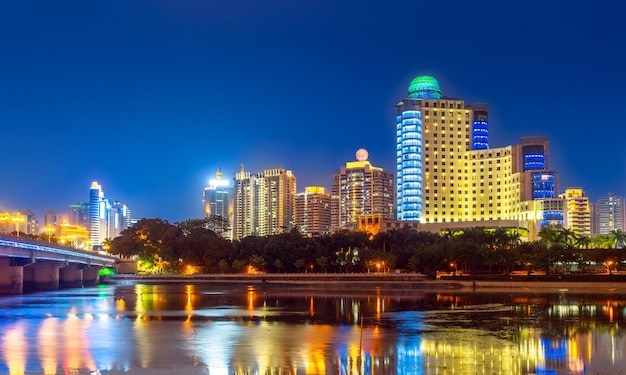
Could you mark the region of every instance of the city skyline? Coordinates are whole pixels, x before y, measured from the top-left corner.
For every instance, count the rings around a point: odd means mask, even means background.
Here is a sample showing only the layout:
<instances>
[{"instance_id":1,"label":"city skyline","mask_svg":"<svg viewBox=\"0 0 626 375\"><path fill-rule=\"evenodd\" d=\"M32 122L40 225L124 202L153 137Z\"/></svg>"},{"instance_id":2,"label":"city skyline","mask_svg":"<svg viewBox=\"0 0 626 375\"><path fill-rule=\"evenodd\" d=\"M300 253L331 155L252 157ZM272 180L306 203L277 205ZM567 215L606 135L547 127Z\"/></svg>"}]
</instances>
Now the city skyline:
<instances>
[{"instance_id":1,"label":"city skyline","mask_svg":"<svg viewBox=\"0 0 626 375\"><path fill-rule=\"evenodd\" d=\"M248 1L236 4L142 2L97 4L71 1L62 5L39 1L3 4L1 30L9 37L0 42L4 52L0 112L4 139L12 140L0 168L4 181L0 186L0 210L31 209L40 219L49 207L62 215L72 203L88 201L88 185L95 180L130 206L137 217L159 217L174 222L203 216L202 191L219 166L230 181L241 165L254 172L272 168L291 169L297 179L297 192L310 185L330 186L332 175L361 148L368 149L372 163L392 172L395 168L395 105L405 94L411 79L425 73L436 78L447 96L489 104L490 148L514 144L523 136L546 136L550 142L552 167L560 173L561 192L570 187L582 187L593 202L610 192L624 197L626 157L620 142L626 134L619 111L626 78L620 63L626 59L625 49L617 47L626 27L618 20L625 6L617 2L595 6L583 1L569 2L567 7L557 4L514 5L453 2L444 8L434 4L357 2L296 4L282 1L263 5Z\"/></svg>"}]
</instances>

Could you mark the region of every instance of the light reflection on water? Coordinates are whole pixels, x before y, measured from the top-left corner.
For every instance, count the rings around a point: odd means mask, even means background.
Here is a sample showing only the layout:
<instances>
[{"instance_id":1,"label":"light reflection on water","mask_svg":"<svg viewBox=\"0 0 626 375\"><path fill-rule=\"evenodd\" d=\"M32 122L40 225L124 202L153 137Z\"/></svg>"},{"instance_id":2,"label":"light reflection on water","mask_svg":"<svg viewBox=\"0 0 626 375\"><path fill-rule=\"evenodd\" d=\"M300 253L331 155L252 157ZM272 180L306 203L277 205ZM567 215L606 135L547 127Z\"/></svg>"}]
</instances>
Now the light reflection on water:
<instances>
[{"instance_id":1,"label":"light reflection on water","mask_svg":"<svg viewBox=\"0 0 626 375\"><path fill-rule=\"evenodd\" d=\"M432 293L398 294L377 289L370 293L331 293L238 287L219 288L199 285L120 285L0 298L0 374L263 374L593 374L598 373L617 374L626 369L625 346L623 330L626 296L574 295L565 294L507 295Z\"/></svg>"}]
</instances>

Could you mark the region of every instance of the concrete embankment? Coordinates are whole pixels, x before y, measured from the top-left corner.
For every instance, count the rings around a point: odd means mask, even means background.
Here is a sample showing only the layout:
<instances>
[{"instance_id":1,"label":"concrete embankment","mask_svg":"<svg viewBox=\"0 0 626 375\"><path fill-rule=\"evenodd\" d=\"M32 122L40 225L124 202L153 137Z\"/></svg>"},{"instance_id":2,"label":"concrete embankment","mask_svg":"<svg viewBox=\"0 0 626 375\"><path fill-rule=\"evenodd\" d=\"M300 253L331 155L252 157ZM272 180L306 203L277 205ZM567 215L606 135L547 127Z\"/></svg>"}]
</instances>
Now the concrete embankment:
<instances>
[{"instance_id":1,"label":"concrete embankment","mask_svg":"<svg viewBox=\"0 0 626 375\"><path fill-rule=\"evenodd\" d=\"M103 283L124 283L159 284L174 283L224 285L242 285L262 287L268 289L302 290L345 291L363 292L375 290L394 291L398 293L430 292L491 293L581 293L626 294L626 281L621 278L600 277L583 280L575 278L565 279L547 278L543 279L516 277L486 279L461 277L452 277L439 280L427 280L425 276L420 274L276 274L254 275L228 274L213 274L209 275L115 275L101 279Z\"/></svg>"}]
</instances>

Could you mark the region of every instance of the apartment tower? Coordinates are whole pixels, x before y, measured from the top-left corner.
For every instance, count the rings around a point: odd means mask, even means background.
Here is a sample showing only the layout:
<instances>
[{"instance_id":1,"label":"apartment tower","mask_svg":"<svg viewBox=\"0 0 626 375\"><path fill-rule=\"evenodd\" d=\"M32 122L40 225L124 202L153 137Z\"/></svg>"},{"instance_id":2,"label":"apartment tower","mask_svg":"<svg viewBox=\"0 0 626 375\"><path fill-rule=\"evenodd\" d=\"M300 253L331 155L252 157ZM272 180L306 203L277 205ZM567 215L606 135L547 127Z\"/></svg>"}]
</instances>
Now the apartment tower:
<instances>
[{"instance_id":1,"label":"apartment tower","mask_svg":"<svg viewBox=\"0 0 626 375\"><path fill-rule=\"evenodd\" d=\"M339 172L333 175L331 190L331 231L343 229L354 230L358 229L359 217L365 215L379 215L384 219L395 219L394 186L394 174L372 165L368 160L368 152L362 148L356 152L357 161L348 162L340 168Z\"/></svg>"},{"instance_id":2,"label":"apartment tower","mask_svg":"<svg viewBox=\"0 0 626 375\"><path fill-rule=\"evenodd\" d=\"M565 227L567 228L579 236L591 237L591 214L589 198L584 193L583 188L568 188L559 196L564 199L565 213Z\"/></svg>"},{"instance_id":3,"label":"apartment tower","mask_svg":"<svg viewBox=\"0 0 626 375\"><path fill-rule=\"evenodd\" d=\"M269 169L256 174L245 171L242 164L240 171L235 175L234 188L234 240L253 235L264 236L279 234L290 231L295 227L296 179L292 171L283 169Z\"/></svg>"},{"instance_id":4,"label":"apartment tower","mask_svg":"<svg viewBox=\"0 0 626 375\"><path fill-rule=\"evenodd\" d=\"M331 221L331 195L325 192L325 188L321 186L307 186L304 192L297 194L296 201L296 226L301 233L309 236L320 235L326 235L330 233Z\"/></svg>"}]
</instances>

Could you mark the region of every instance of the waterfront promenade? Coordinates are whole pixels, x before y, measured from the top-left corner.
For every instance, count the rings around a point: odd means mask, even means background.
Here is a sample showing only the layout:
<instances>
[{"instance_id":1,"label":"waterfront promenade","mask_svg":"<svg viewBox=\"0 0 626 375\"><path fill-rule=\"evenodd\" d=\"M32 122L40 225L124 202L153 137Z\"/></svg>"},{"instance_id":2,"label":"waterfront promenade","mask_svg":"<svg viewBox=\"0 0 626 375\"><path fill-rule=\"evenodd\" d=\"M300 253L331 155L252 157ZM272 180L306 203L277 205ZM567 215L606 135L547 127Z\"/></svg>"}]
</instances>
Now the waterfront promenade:
<instances>
[{"instance_id":1,"label":"waterfront promenade","mask_svg":"<svg viewBox=\"0 0 626 375\"><path fill-rule=\"evenodd\" d=\"M464 293L484 292L525 293L581 293L626 294L626 275L558 275L542 276L508 275L447 276L437 280L428 280L425 275L409 273L391 274L374 273L358 274L309 273L307 274L265 274L255 275L233 274L160 275L114 275L103 278L101 283L135 283L150 284L183 283L189 284L204 283L219 285L245 285L274 290L281 289L285 291L294 290L312 290L328 292L370 292L378 290L395 291L399 293L422 292L437 292L452 291Z\"/></svg>"}]
</instances>

